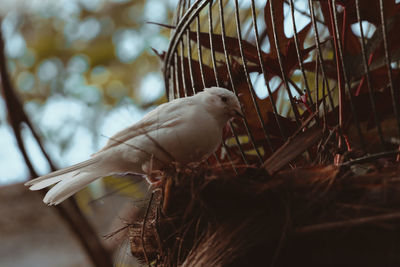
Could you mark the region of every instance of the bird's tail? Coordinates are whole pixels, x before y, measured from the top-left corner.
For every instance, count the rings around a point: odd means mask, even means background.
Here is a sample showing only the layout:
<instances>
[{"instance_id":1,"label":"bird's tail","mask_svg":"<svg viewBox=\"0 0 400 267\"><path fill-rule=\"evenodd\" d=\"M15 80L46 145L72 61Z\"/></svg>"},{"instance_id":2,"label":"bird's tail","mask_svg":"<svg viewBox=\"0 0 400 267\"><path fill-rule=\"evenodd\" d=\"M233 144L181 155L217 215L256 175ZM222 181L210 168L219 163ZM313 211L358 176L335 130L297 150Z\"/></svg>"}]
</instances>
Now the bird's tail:
<instances>
[{"instance_id":1,"label":"bird's tail","mask_svg":"<svg viewBox=\"0 0 400 267\"><path fill-rule=\"evenodd\" d=\"M103 176L94 165L94 164L99 161L96 157L70 167L56 171L29 181L25 184L31 190L39 190L52 185L55 184L47 193L43 200L47 205L56 205L63 201L77 192L93 181Z\"/></svg>"}]
</instances>

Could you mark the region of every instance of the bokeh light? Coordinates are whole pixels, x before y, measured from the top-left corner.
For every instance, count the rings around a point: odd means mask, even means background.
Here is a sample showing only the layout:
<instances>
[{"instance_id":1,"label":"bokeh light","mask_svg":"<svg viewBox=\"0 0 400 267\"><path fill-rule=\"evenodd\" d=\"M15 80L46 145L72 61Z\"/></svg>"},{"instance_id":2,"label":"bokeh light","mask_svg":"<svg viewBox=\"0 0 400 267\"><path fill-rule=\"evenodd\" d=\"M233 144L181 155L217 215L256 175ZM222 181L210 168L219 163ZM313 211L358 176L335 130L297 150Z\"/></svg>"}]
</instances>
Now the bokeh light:
<instances>
[{"instance_id":1,"label":"bokeh light","mask_svg":"<svg viewBox=\"0 0 400 267\"><path fill-rule=\"evenodd\" d=\"M24 105L24 109L30 117L46 148L59 167L63 167L86 159L103 145L112 134L138 120L149 110L165 100L163 80L160 70L160 61L151 48L161 51L167 49L168 44L169 30L146 22L170 23L177 0L161 1L91 0L27 1L2 0L3 19L1 29L5 42L8 68L11 80ZM24 180L28 178L28 172L20 155L10 127L4 118L0 118L0 135L2 151L12 151L6 154L0 152L0 184ZM39 173L45 173L49 169L29 131L24 130L24 136L30 157ZM0 102L0 108L4 110L4 102ZM115 118L124 113L120 120Z\"/></svg>"}]
</instances>

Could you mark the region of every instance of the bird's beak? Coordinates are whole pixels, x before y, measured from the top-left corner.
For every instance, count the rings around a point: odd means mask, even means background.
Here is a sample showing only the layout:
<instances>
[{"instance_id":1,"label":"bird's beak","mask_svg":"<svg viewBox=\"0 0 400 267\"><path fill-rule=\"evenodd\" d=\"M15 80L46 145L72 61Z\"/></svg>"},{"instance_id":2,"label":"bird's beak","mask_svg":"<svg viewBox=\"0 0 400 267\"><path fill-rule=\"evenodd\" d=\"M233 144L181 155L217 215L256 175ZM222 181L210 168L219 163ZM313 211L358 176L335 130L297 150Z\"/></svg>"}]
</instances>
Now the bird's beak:
<instances>
[{"instance_id":1,"label":"bird's beak","mask_svg":"<svg viewBox=\"0 0 400 267\"><path fill-rule=\"evenodd\" d=\"M240 109L234 109L234 116L240 118L244 118L244 116Z\"/></svg>"}]
</instances>

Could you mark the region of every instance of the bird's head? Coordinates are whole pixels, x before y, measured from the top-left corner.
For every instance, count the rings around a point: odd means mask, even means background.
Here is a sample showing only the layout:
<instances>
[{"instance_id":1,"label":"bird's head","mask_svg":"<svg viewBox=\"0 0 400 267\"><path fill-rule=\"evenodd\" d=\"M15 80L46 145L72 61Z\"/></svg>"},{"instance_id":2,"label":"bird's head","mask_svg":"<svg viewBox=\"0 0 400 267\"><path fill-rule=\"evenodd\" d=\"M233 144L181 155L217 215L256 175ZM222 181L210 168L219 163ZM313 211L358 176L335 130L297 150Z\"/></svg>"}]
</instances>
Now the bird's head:
<instances>
[{"instance_id":1,"label":"bird's head","mask_svg":"<svg viewBox=\"0 0 400 267\"><path fill-rule=\"evenodd\" d=\"M205 88L203 93L205 98L206 105L208 110L219 117L221 119L227 121L233 117L243 117L243 112L242 114L240 103L238 99L234 93L226 89L218 87L213 87L209 88Z\"/></svg>"}]
</instances>

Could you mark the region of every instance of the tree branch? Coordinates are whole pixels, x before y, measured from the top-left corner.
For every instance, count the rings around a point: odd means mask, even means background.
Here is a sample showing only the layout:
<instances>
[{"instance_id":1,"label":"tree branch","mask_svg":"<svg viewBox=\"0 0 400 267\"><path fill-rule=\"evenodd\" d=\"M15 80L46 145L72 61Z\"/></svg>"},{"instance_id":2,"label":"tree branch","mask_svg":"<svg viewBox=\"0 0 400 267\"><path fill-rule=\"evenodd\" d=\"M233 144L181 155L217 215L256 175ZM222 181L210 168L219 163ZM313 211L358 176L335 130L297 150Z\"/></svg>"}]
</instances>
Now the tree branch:
<instances>
[{"instance_id":1,"label":"tree branch","mask_svg":"<svg viewBox=\"0 0 400 267\"><path fill-rule=\"evenodd\" d=\"M22 139L21 130L21 126L24 124L28 126L52 170L56 170L55 166L46 152L41 142L39 137L23 108L22 104L14 90L7 72L6 59L5 57L3 36L0 31L0 71L2 94L5 100L6 106L8 113L8 120L13 130L19 149L30 172L31 178L37 177L37 174L27 154L25 146ZM111 256L102 244L97 234L79 208L73 198L69 198L60 205L54 206L62 219L66 222L70 229L75 235L96 267L109 267L113 266ZM43 190L39 192L43 195Z\"/></svg>"}]
</instances>

